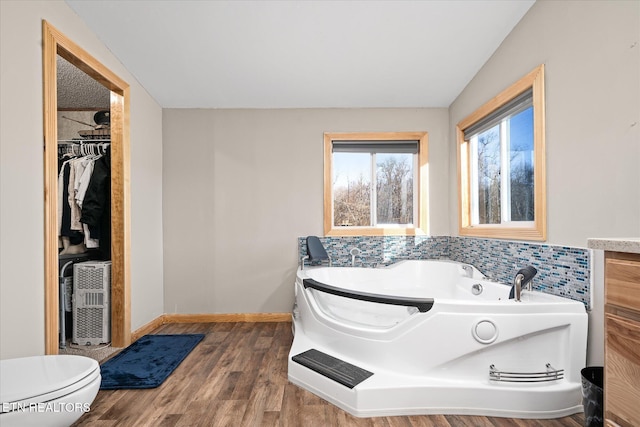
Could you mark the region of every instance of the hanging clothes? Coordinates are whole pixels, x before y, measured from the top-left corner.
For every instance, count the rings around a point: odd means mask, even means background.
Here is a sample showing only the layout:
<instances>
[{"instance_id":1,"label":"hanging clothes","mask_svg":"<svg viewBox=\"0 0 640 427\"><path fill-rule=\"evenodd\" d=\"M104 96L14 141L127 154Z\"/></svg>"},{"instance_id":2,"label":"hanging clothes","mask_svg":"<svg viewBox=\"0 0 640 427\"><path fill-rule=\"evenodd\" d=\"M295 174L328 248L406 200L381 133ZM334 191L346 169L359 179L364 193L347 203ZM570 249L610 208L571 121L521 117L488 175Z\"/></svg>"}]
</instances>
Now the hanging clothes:
<instances>
[{"instance_id":1,"label":"hanging clothes","mask_svg":"<svg viewBox=\"0 0 640 427\"><path fill-rule=\"evenodd\" d=\"M102 144L90 144L72 145L61 155L59 163L58 196L59 207L58 212L61 254L81 253L90 250L95 250L97 259L110 259L110 150L108 145Z\"/></svg>"},{"instance_id":2,"label":"hanging clothes","mask_svg":"<svg viewBox=\"0 0 640 427\"><path fill-rule=\"evenodd\" d=\"M61 215L60 224L60 236L68 238L69 244L72 245L76 245L81 244L84 240L84 236L81 232L71 229L71 206L68 202L69 196L69 185L71 169L70 164L71 160L67 160L62 166L62 170L59 179L59 191L58 195L59 199L59 215ZM60 213L60 207L62 211Z\"/></svg>"},{"instance_id":3,"label":"hanging clothes","mask_svg":"<svg viewBox=\"0 0 640 427\"><path fill-rule=\"evenodd\" d=\"M81 222L87 225L91 237L100 240L100 251L103 259L110 259L111 213L110 195L111 191L110 185L111 181L110 147L107 147L105 154L94 162L91 177L82 203L80 223Z\"/></svg>"}]
</instances>

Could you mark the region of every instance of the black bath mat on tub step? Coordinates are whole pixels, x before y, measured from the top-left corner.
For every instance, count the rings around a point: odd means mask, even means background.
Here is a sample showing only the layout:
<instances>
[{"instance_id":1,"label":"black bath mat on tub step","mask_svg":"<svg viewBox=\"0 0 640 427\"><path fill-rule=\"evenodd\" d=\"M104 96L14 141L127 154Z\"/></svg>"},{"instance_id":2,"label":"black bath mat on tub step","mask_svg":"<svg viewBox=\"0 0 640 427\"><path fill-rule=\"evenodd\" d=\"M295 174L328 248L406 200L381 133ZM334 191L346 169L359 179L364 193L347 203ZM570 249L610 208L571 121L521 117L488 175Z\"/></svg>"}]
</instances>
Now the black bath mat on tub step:
<instances>
[{"instance_id":1,"label":"black bath mat on tub step","mask_svg":"<svg viewBox=\"0 0 640 427\"><path fill-rule=\"evenodd\" d=\"M353 388L374 374L364 369L314 349L311 349L292 357L292 360L312 370L349 388Z\"/></svg>"}]
</instances>

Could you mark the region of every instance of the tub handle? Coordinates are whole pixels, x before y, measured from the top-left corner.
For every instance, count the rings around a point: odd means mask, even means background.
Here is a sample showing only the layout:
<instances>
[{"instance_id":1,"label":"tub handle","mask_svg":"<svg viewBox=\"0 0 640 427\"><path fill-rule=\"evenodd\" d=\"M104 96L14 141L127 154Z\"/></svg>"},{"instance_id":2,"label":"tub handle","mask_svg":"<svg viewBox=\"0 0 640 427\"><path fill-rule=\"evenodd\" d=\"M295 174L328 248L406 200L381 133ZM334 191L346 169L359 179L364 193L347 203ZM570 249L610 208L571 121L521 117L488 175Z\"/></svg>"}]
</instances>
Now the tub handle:
<instances>
[{"instance_id":1,"label":"tub handle","mask_svg":"<svg viewBox=\"0 0 640 427\"><path fill-rule=\"evenodd\" d=\"M489 380L495 381L529 383L553 381L564 379L564 369L556 369L549 363L545 364L546 370L538 372L516 372L502 371L498 370L494 364L490 364Z\"/></svg>"},{"instance_id":2,"label":"tub handle","mask_svg":"<svg viewBox=\"0 0 640 427\"><path fill-rule=\"evenodd\" d=\"M416 307L418 311L423 313L429 311L432 307L434 303L433 298L423 298L401 297L381 295L347 290L319 282L313 279L303 279L303 285L305 289L310 288L323 292L343 297L365 301L385 304Z\"/></svg>"}]
</instances>

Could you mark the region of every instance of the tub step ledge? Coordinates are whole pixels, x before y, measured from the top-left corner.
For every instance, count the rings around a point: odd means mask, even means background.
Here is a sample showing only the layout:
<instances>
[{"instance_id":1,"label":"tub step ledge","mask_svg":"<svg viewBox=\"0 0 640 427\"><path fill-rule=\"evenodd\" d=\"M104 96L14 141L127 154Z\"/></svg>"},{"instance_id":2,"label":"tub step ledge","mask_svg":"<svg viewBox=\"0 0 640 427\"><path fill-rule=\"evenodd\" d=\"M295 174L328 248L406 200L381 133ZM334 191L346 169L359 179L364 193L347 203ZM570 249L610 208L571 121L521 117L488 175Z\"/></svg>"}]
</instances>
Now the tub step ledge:
<instances>
[{"instance_id":1,"label":"tub step ledge","mask_svg":"<svg viewBox=\"0 0 640 427\"><path fill-rule=\"evenodd\" d=\"M291 357L293 361L351 389L373 375L373 373L315 349L311 349Z\"/></svg>"}]
</instances>

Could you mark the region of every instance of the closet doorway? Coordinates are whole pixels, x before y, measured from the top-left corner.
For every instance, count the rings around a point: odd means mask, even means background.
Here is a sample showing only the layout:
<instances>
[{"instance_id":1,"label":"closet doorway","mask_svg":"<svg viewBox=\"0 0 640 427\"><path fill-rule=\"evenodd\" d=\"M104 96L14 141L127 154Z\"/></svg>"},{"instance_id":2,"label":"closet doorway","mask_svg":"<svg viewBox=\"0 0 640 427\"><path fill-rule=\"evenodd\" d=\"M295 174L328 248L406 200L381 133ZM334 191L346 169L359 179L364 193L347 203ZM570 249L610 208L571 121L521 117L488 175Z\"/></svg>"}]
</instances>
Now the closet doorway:
<instances>
[{"instance_id":1,"label":"closet doorway","mask_svg":"<svg viewBox=\"0 0 640 427\"><path fill-rule=\"evenodd\" d=\"M115 347L124 347L130 344L131 338L130 305L130 239L129 140L129 85L50 24L43 20L42 32L43 36L44 140L44 176L45 290L45 354L57 354L59 345L59 310L58 213L58 186L57 59L58 55L110 90L111 163L111 344Z\"/></svg>"}]
</instances>

